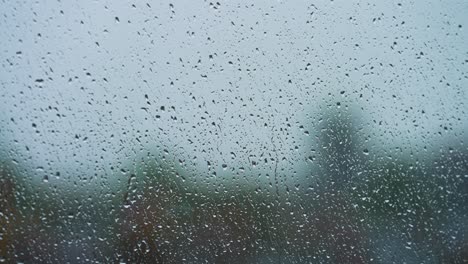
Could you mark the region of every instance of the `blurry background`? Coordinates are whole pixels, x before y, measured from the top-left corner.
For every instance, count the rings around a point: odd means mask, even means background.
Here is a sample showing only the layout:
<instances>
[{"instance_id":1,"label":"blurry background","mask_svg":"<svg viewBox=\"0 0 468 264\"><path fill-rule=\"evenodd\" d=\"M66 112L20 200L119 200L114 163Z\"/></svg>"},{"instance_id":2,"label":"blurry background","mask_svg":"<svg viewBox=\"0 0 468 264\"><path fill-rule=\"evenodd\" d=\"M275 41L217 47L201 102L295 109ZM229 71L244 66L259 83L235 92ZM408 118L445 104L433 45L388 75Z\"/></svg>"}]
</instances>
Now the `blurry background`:
<instances>
[{"instance_id":1,"label":"blurry background","mask_svg":"<svg viewBox=\"0 0 468 264\"><path fill-rule=\"evenodd\" d=\"M305 2L257 1L252 5L241 1L197 2L189 1L156 3L135 1L35 2L0 2L0 262L75 263L87 262L208 263L463 263L468 261L468 112L468 17L468 4L464 1L375 1L332 1Z\"/></svg>"}]
</instances>

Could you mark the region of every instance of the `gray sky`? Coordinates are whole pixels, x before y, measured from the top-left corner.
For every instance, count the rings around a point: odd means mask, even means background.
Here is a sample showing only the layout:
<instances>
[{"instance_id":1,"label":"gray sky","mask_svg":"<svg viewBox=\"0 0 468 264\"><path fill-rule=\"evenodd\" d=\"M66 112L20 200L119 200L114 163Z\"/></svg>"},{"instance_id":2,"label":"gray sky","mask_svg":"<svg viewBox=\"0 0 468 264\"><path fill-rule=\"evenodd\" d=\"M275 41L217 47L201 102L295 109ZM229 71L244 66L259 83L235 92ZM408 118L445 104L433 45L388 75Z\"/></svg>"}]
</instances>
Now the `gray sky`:
<instances>
[{"instance_id":1,"label":"gray sky","mask_svg":"<svg viewBox=\"0 0 468 264\"><path fill-rule=\"evenodd\" d=\"M468 2L464 1L340 1L256 1L254 5L236 1L203 2L184 1L157 3L114 1L57 1L0 3L0 59L0 132L2 153L37 172L59 172L69 178L95 173L112 179L111 166L117 167L145 154L148 149L161 156L166 149L168 160L183 161L183 167L210 183L208 160L219 172L225 163L226 169L271 172L275 165L274 161L252 169L252 162L272 157L281 159L278 166L288 172L299 169L308 155L306 148L319 132L310 129L320 127L321 112L338 107L352 106L362 117L367 147L374 151L393 151L398 146L407 154L426 146L430 152L467 138L468 64Z\"/></svg>"}]
</instances>

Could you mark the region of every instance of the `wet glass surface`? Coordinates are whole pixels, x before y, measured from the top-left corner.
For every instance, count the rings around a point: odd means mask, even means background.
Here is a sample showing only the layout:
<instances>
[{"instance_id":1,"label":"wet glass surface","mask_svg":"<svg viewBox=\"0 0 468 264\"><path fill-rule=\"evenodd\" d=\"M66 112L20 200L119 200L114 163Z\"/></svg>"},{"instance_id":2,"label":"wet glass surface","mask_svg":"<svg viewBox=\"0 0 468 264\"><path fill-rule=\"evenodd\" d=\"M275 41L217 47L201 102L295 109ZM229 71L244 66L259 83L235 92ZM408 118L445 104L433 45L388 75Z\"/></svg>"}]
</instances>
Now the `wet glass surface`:
<instances>
[{"instance_id":1,"label":"wet glass surface","mask_svg":"<svg viewBox=\"0 0 468 264\"><path fill-rule=\"evenodd\" d=\"M57 1L2 1L0 7L0 262L15 263L468 263L468 15L468 1L340 1L309 1L237 1L201 2L89 1L79 2Z\"/></svg>"}]
</instances>

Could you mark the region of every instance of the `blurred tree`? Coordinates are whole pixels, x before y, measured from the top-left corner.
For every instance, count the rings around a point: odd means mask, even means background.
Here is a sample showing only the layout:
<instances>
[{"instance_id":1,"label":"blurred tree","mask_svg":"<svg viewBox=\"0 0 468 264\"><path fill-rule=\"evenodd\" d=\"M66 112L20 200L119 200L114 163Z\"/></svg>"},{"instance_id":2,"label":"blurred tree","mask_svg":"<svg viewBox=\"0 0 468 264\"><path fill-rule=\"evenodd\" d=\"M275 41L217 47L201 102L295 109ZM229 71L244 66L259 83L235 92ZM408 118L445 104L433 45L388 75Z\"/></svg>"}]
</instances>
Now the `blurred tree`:
<instances>
[{"instance_id":1,"label":"blurred tree","mask_svg":"<svg viewBox=\"0 0 468 264\"><path fill-rule=\"evenodd\" d=\"M6 261L11 262L13 261L11 254L13 251L12 244L13 246L15 238L14 235L14 230L16 221L18 221L17 216L17 212L15 200L15 185L10 171L7 167L3 161L0 165L0 259L2 263Z\"/></svg>"}]
</instances>

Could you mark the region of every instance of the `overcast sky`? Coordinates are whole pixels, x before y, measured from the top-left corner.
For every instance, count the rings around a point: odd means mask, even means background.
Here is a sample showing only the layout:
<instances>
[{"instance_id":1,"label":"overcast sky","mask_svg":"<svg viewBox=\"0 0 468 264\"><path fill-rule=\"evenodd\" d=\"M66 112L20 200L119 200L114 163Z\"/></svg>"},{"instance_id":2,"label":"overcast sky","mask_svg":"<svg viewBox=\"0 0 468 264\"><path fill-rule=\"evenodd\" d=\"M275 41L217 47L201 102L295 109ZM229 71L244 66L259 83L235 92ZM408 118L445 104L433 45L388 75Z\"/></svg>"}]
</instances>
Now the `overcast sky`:
<instances>
[{"instance_id":1,"label":"overcast sky","mask_svg":"<svg viewBox=\"0 0 468 264\"><path fill-rule=\"evenodd\" d=\"M150 151L179 162L196 176L206 180L213 167L221 172L224 163L227 170L252 169L252 161L259 162L266 158L279 159L279 167L291 172L301 167L309 154L307 148L316 141L323 112L350 106L361 118L366 147L371 151L392 151L398 146L407 154L427 147L430 152L451 144L460 147L468 129L468 33L468 1L350 1L263 1L247 4L242 1L184 1L157 3L118 1L53 1L0 3L0 130L2 155L8 160L15 160L40 174L60 171L64 178L95 174L112 178L111 166L118 167ZM262 163L261 171L271 171L277 165Z\"/></svg>"}]
</instances>

